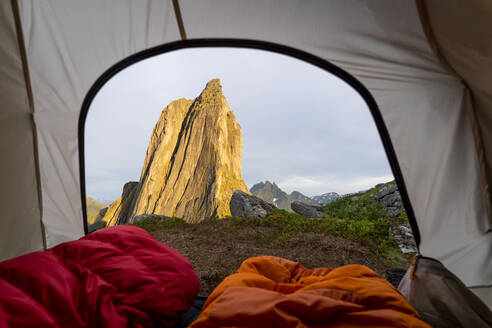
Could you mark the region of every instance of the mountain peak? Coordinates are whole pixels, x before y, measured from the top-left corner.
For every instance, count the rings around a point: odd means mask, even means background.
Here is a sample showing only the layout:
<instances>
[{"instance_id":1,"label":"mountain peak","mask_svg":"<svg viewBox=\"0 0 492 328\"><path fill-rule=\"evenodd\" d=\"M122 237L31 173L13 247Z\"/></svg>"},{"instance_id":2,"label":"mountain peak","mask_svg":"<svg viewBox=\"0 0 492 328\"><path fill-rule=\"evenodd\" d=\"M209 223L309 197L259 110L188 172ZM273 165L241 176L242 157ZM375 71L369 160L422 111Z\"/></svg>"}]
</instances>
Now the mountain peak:
<instances>
[{"instance_id":1,"label":"mountain peak","mask_svg":"<svg viewBox=\"0 0 492 328\"><path fill-rule=\"evenodd\" d=\"M229 201L235 190L249 192L241 176L242 131L224 97L219 79L211 79L199 96L193 100L180 99L172 102L164 109L154 128L142 169L141 177L131 202L131 209L121 223L132 222L134 217L143 214L156 214L181 218L188 222L198 222L214 217L220 218L230 215Z\"/></svg>"},{"instance_id":2,"label":"mountain peak","mask_svg":"<svg viewBox=\"0 0 492 328\"><path fill-rule=\"evenodd\" d=\"M222 96L223 98L222 87L220 81L220 79L216 78L215 78L208 82L198 98L202 101L201 102L206 104L212 101L214 98Z\"/></svg>"},{"instance_id":3,"label":"mountain peak","mask_svg":"<svg viewBox=\"0 0 492 328\"><path fill-rule=\"evenodd\" d=\"M215 78L207 82L206 86L204 90L211 89L220 89L221 92L222 88L220 81L221 82L219 78Z\"/></svg>"}]
</instances>

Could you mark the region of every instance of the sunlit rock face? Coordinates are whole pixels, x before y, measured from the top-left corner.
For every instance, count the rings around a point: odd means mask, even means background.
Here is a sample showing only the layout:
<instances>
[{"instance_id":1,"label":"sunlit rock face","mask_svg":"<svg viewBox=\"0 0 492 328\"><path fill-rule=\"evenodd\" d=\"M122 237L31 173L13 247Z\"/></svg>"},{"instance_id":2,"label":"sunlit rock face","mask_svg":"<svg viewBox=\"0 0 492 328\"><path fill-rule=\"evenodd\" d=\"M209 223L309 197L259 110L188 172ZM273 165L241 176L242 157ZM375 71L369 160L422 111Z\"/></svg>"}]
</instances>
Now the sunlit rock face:
<instances>
[{"instance_id":1,"label":"sunlit rock face","mask_svg":"<svg viewBox=\"0 0 492 328\"><path fill-rule=\"evenodd\" d=\"M152 134L130 213L127 221L132 223L132 218L141 214L158 214L182 218L188 222L198 222L213 217L219 218L230 215L229 202L234 190L248 191L241 175L242 143L242 134L241 129L222 92L220 80L216 79L210 81L200 95L195 100L179 99L169 104L162 112Z\"/></svg>"}]
</instances>

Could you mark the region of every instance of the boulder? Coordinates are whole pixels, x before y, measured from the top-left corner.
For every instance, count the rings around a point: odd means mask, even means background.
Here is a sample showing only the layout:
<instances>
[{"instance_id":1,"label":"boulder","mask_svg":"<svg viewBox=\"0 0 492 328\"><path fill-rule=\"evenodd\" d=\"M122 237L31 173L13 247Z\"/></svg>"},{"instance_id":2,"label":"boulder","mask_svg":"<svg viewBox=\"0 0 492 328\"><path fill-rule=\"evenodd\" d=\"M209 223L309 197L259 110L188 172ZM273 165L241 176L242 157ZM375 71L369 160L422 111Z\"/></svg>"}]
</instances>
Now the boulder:
<instances>
[{"instance_id":1,"label":"boulder","mask_svg":"<svg viewBox=\"0 0 492 328\"><path fill-rule=\"evenodd\" d=\"M270 204L263 200L253 195L250 195L245 192L240 190L236 190L233 194L230 201L229 205L232 216L248 218L262 218L267 216L269 212L276 208L274 205Z\"/></svg>"},{"instance_id":2,"label":"boulder","mask_svg":"<svg viewBox=\"0 0 492 328\"><path fill-rule=\"evenodd\" d=\"M291 203L291 207L293 211L297 213L305 216L309 218L320 218L324 216L326 214L324 209L323 208L319 206L310 205L297 201L295 201Z\"/></svg>"}]
</instances>

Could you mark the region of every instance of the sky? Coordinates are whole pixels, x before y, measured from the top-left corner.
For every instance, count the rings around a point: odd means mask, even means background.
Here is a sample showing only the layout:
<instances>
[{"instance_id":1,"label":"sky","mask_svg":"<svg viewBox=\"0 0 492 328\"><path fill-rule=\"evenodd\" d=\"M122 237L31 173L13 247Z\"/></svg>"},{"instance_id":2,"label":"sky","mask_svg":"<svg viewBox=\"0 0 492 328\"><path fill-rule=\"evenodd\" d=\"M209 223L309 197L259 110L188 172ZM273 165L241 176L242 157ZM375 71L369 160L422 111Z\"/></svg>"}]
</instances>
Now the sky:
<instances>
[{"instance_id":1,"label":"sky","mask_svg":"<svg viewBox=\"0 0 492 328\"><path fill-rule=\"evenodd\" d=\"M275 182L286 192L299 191L310 197L333 191L343 194L369 189L378 183L393 180L392 173L373 119L365 103L358 93L343 81L318 67L287 56L259 50L223 48L201 48L180 50L153 57L132 65L116 75L99 91L90 107L85 127L86 194L106 204L120 197L124 183L139 180L150 136L162 110L172 101L179 98L195 99L209 80L220 77L224 96L242 128L243 140L242 175L248 187L265 180Z\"/></svg>"}]
</instances>

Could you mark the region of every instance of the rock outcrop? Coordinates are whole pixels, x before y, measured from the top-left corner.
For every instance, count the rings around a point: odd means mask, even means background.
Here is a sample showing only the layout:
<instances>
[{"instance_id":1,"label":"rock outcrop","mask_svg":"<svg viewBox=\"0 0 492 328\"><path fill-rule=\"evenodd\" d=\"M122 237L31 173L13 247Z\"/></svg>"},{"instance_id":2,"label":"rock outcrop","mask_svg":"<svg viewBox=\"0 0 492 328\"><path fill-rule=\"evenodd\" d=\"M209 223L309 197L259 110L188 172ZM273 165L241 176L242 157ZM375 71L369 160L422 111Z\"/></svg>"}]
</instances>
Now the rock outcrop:
<instances>
[{"instance_id":1,"label":"rock outcrop","mask_svg":"<svg viewBox=\"0 0 492 328\"><path fill-rule=\"evenodd\" d=\"M390 236L392 236L400 249L402 253L406 254L409 253L417 253L417 246L411 229L403 225L398 225L396 226L392 226L389 230Z\"/></svg>"},{"instance_id":2,"label":"rock outcrop","mask_svg":"<svg viewBox=\"0 0 492 328\"><path fill-rule=\"evenodd\" d=\"M241 175L242 137L241 129L222 92L222 88L218 79L210 80L200 95L194 100L180 99L172 102L163 110L153 131L128 220L132 223L133 217L143 214L157 214L181 218L190 223L198 222L213 217L219 218L230 215L229 202L235 190L248 191Z\"/></svg>"},{"instance_id":3,"label":"rock outcrop","mask_svg":"<svg viewBox=\"0 0 492 328\"><path fill-rule=\"evenodd\" d=\"M242 191L238 190L233 193L230 202L230 210L232 216L248 218L262 218L267 216L269 212L276 208L275 206L253 195L250 195Z\"/></svg>"},{"instance_id":4,"label":"rock outcrop","mask_svg":"<svg viewBox=\"0 0 492 328\"><path fill-rule=\"evenodd\" d=\"M324 216L326 214L324 209L323 208L319 206L309 205L305 203L297 201L295 201L291 203L291 207L293 211L297 213L305 216L309 218L320 218Z\"/></svg>"},{"instance_id":5,"label":"rock outcrop","mask_svg":"<svg viewBox=\"0 0 492 328\"><path fill-rule=\"evenodd\" d=\"M130 212L137 188L138 184L137 182L128 182L123 186L122 196L115 201L111 204L110 204L101 220L106 223L107 227L119 224L124 224L128 222L128 216Z\"/></svg>"},{"instance_id":6,"label":"rock outcrop","mask_svg":"<svg viewBox=\"0 0 492 328\"><path fill-rule=\"evenodd\" d=\"M378 188L376 187L378 191L375 195L375 199L380 203L382 209L386 211L388 217L398 217L404 210L402 204L402 200L396 184L386 184Z\"/></svg>"}]
</instances>

